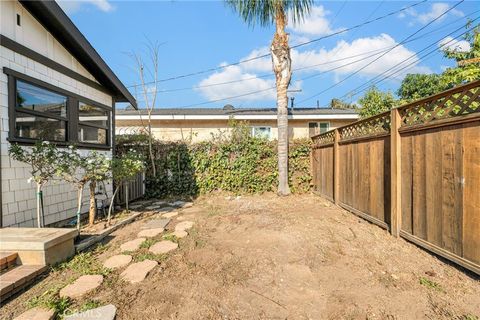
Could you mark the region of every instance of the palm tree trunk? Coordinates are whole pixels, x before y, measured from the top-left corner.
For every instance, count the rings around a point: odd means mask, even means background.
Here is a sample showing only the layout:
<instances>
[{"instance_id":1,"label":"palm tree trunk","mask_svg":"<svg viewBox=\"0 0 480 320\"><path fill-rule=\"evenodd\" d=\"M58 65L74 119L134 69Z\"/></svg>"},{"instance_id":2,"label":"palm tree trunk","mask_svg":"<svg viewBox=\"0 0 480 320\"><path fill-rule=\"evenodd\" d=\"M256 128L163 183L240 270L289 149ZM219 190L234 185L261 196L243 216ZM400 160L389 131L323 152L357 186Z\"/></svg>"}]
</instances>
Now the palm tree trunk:
<instances>
[{"instance_id":1,"label":"palm tree trunk","mask_svg":"<svg viewBox=\"0 0 480 320\"><path fill-rule=\"evenodd\" d=\"M291 78L291 65L290 48L288 42L288 35L285 31L286 21L286 17L283 10L278 10L276 18L276 32L271 45L271 49L273 68L276 77L277 97L277 116L278 138L278 172L279 176L278 189L278 195L290 195L290 190L288 180L288 121L288 102L287 91Z\"/></svg>"},{"instance_id":2,"label":"palm tree trunk","mask_svg":"<svg viewBox=\"0 0 480 320\"><path fill-rule=\"evenodd\" d=\"M95 196L96 182L97 181L91 181L89 186L90 194L90 198L89 217L89 225L91 226L94 224L96 212Z\"/></svg>"}]
</instances>

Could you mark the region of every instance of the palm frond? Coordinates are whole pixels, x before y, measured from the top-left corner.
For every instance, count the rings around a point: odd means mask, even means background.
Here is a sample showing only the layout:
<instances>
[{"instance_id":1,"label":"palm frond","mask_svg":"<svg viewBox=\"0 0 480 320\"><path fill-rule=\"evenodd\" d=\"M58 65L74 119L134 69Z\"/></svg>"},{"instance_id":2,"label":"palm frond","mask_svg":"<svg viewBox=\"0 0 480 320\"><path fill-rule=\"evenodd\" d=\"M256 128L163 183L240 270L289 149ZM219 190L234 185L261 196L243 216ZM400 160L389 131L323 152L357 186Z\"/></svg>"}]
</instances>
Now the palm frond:
<instances>
[{"instance_id":1,"label":"palm frond","mask_svg":"<svg viewBox=\"0 0 480 320\"><path fill-rule=\"evenodd\" d=\"M239 14L244 21L250 25L254 25L258 23L263 26L273 24L278 13L283 12L287 14L294 23L303 20L306 14L308 14L314 1L312 0L225 0L226 4Z\"/></svg>"}]
</instances>

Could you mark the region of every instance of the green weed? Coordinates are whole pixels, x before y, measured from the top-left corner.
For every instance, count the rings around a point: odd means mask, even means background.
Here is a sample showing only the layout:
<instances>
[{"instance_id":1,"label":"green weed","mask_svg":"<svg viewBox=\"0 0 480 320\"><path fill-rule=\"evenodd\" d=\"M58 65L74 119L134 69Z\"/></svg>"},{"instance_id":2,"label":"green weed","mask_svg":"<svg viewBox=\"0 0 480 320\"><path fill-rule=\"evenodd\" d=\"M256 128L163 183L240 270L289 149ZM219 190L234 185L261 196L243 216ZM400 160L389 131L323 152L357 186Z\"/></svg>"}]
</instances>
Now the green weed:
<instances>
[{"instance_id":1,"label":"green weed","mask_svg":"<svg viewBox=\"0 0 480 320\"><path fill-rule=\"evenodd\" d=\"M99 260L90 252L76 254L73 258L66 262L62 263L56 267L57 271L67 270L71 270L79 274L84 275L93 275L97 274L106 276L110 273L109 269L103 267Z\"/></svg>"},{"instance_id":2,"label":"green weed","mask_svg":"<svg viewBox=\"0 0 480 320\"><path fill-rule=\"evenodd\" d=\"M443 292L444 291L440 284L437 283L425 277L420 277L419 281L421 285L425 286L428 288Z\"/></svg>"},{"instance_id":3,"label":"green weed","mask_svg":"<svg viewBox=\"0 0 480 320\"><path fill-rule=\"evenodd\" d=\"M139 248L142 249L147 249L151 247L151 246L157 242L158 242L158 240L150 238L147 239L140 244Z\"/></svg>"},{"instance_id":4,"label":"green weed","mask_svg":"<svg viewBox=\"0 0 480 320\"><path fill-rule=\"evenodd\" d=\"M48 309L54 310L56 314L63 314L69 308L71 301L66 297L60 297L59 292L62 286L56 286L46 291L39 296L32 297L31 299L26 302L28 308L40 307Z\"/></svg>"}]
</instances>

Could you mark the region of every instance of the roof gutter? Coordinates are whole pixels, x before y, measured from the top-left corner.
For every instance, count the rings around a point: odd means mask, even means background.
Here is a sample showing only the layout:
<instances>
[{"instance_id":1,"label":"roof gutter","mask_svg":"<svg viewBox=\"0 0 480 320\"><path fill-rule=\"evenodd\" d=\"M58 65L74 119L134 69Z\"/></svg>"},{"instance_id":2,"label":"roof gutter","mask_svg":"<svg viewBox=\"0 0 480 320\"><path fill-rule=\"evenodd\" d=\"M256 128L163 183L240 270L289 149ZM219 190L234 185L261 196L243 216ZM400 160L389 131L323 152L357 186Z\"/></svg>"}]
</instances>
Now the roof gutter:
<instances>
[{"instance_id":1,"label":"roof gutter","mask_svg":"<svg viewBox=\"0 0 480 320\"><path fill-rule=\"evenodd\" d=\"M137 110L137 104L135 99L97 52L89 42L55 1L34 1L18 0L60 43L88 70L89 70L96 79L114 94L115 101L120 102L128 102Z\"/></svg>"}]
</instances>

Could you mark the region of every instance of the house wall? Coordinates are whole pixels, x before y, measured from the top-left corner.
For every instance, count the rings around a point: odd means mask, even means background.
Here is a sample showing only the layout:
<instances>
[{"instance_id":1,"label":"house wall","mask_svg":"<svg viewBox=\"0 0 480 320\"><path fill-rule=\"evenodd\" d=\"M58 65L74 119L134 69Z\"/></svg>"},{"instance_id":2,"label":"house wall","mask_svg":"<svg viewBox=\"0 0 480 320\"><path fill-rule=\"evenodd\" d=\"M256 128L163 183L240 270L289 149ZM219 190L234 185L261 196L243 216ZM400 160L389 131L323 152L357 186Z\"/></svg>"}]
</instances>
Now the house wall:
<instances>
[{"instance_id":1,"label":"house wall","mask_svg":"<svg viewBox=\"0 0 480 320\"><path fill-rule=\"evenodd\" d=\"M9 130L7 83L7 75L3 73L3 67L6 67L102 104L111 106L113 101L110 95L86 85L52 69L4 47L0 46L0 122L2 209L3 227L10 226L32 227L37 225L36 216L35 186L27 182L30 176L29 168L26 164L15 161L8 156L9 142L7 141ZM0 34L5 36L45 56L90 79L95 80L65 48L45 29L16 1L0 1ZM44 196L45 224L49 224L74 217L76 210L76 192L72 185L58 181L45 185L43 192ZM85 190L82 212L88 211L88 191ZM21 26L16 25L16 13L21 15ZM112 151L99 151L110 156ZM111 190L111 185L107 185L107 190ZM90 152L88 149L81 152Z\"/></svg>"},{"instance_id":2,"label":"house wall","mask_svg":"<svg viewBox=\"0 0 480 320\"><path fill-rule=\"evenodd\" d=\"M169 141L175 141L184 140L194 142L204 141L211 138L212 134L216 134L229 131L228 120L152 120L152 131L157 139ZM309 138L309 122L329 122L331 129L351 123L356 120L289 120L289 139ZM127 134L141 131L143 127L141 121L129 120L119 120L117 116L115 124L117 134ZM276 120L249 120L249 126L267 126L271 127L272 139L278 139L278 130ZM143 124L147 124L146 119Z\"/></svg>"}]
</instances>

